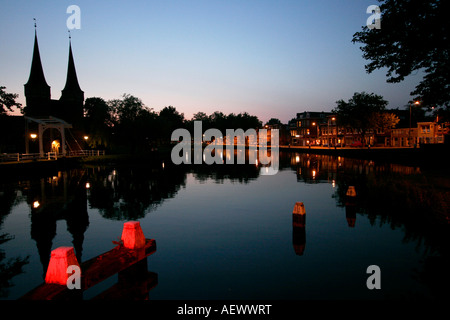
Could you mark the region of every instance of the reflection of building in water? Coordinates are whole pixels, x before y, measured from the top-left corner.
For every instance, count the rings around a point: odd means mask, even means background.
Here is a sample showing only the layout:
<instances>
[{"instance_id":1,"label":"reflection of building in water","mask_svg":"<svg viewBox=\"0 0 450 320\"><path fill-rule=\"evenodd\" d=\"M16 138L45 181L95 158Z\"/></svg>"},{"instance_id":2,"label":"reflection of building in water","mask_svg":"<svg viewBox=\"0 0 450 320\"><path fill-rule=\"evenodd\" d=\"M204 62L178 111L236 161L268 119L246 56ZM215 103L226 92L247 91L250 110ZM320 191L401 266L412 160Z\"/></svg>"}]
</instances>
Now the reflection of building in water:
<instances>
[{"instance_id":1,"label":"reflection of building in water","mask_svg":"<svg viewBox=\"0 0 450 320\"><path fill-rule=\"evenodd\" d=\"M341 173L368 174L385 172L389 172L403 174L419 174L421 168L394 164L380 163L368 160L345 158L340 156L324 155L304 153L292 153L290 156L290 167L295 168L298 179L308 183L329 182L336 181Z\"/></svg>"},{"instance_id":2,"label":"reflection of building in water","mask_svg":"<svg viewBox=\"0 0 450 320\"><path fill-rule=\"evenodd\" d=\"M356 214L361 208L360 200L354 200L350 201L345 196L348 186L351 184L365 187L361 190L367 190L369 185L376 184L379 179L375 178L381 174L390 174L394 180L396 176L401 177L399 181L409 175L416 175L421 173L420 168L418 167L409 166L359 159L346 158L339 156L289 152L281 155L282 157L287 155L286 159L280 159L281 167L289 167L296 171L298 180L307 183L330 183L336 190L334 196L338 202L338 206L345 207L346 213L346 219L349 227L354 227L356 220Z\"/></svg>"},{"instance_id":3,"label":"reflection of building in water","mask_svg":"<svg viewBox=\"0 0 450 320\"><path fill-rule=\"evenodd\" d=\"M356 218L356 205L354 204L348 203L345 208L346 214L346 219L349 227L353 228L354 226L355 228Z\"/></svg>"},{"instance_id":4,"label":"reflection of building in water","mask_svg":"<svg viewBox=\"0 0 450 320\"><path fill-rule=\"evenodd\" d=\"M292 215L293 237L293 244L294 250L297 255L303 255L305 248L306 241L305 222L306 216L304 206L302 202L297 202L294 207Z\"/></svg>"},{"instance_id":5,"label":"reflection of building in water","mask_svg":"<svg viewBox=\"0 0 450 320\"><path fill-rule=\"evenodd\" d=\"M354 226L355 228L356 218L356 213L357 209L356 204L356 191L353 186L350 186L347 191L346 196L345 209L346 215L346 219L349 227L353 228Z\"/></svg>"},{"instance_id":6,"label":"reflection of building in water","mask_svg":"<svg viewBox=\"0 0 450 320\"><path fill-rule=\"evenodd\" d=\"M186 170L181 166L176 166L169 163L171 162L165 162L164 168L160 164L158 168L145 165L123 165L116 168L110 168L94 167L88 169L89 181L89 189L88 200L91 208L98 209L100 213L104 218L116 220L135 220L143 218L149 212L155 209L162 204L164 200L174 197L182 186L186 184Z\"/></svg>"},{"instance_id":7,"label":"reflection of building in water","mask_svg":"<svg viewBox=\"0 0 450 320\"><path fill-rule=\"evenodd\" d=\"M51 177L41 178L37 181L30 181L28 188L25 192L27 196L31 209L31 237L35 240L43 268L44 276L48 265L52 248L53 240L57 232L56 228L58 220L65 220L67 225L67 230L73 237L73 243L78 261L82 261L82 249L84 238L84 234L89 224L89 219L87 209L87 202L84 176L75 170L66 172L58 172L58 174Z\"/></svg>"},{"instance_id":8,"label":"reflection of building in water","mask_svg":"<svg viewBox=\"0 0 450 320\"><path fill-rule=\"evenodd\" d=\"M294 166L296 168L297 176L298 180L302 180L307 183L330 182L336 179L336 174L338 167L338 163L336 160L338 157L327 155L321 155L296 153L291 156L291 166Z\"/></svg>"}]
</instances>

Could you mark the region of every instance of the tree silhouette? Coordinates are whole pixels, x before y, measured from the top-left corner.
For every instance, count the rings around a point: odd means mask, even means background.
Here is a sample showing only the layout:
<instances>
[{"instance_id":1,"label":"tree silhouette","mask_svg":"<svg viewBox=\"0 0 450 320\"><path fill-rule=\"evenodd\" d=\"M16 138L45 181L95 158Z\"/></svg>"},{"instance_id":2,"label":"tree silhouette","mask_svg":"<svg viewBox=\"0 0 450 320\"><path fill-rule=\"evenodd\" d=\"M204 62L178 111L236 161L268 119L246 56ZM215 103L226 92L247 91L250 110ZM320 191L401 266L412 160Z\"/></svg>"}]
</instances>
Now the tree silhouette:
<instances>
[{"instance_id":1,"label":"tree silhouette","mask_svg":"<svg viewBox=\"0 0 450 320\"><path fill-rule=\"evenodd\" d=\"M164 108L159 112L158 121L159 135L163 140L168 141L171 139L171 135L174 130L180 128L185 128L185 123L184 114L177 111L175 107L169 106Z\"/></svg>"},{"instance_id":2,"label":"tree silhouette","mask_svg":"<svg viewBox=\"0 0 450 320\"><path fill-rule=\"evenodd\" d=\"M114 99L107 102L109 106L111 114L113 126L114 141L120 146L123 151L130 153L134 153L148 150L152 134L152 128L155 126L156 114L151 108L146 107L140 99L129 94L123 94L122 99Z\"/></svg>"},{"instance_id":3,"label":"tree silhouette","mask_svg":"<svg viewBox=\"0 0 450 320\"><path fill-rule=\"evenodd\" d=\"M282 124L280 120L276 118L272 118L265 124L268 125L280 125Z\"/></svg>"},{"instance_id":4,"label":"tree silhouette","mask_svg":"<svg viewBox=\"0 0 450 320\"><path fill-rule=\"evenodd\" d=\"M331 111L336 114L339 125L351 127L360 131L363 142L368 129L375 129L376 115L384 111L388 103L383 97L372 93L360 92L362 93L354 93L353 97L346 102L342 99L336 102L338 106Z\"/></svg>"},{"instance_id":5,"label":"tree silhouette","mask_svg":"<svg viewBox=\"0 0 450 320\"><path fill-rule=\"evenodd\" d=\"M448 105L450 101L450 64L449 55L450 43L449 39L450 27L447 12L449 12L448 1L433 0L429 1L415 0L380 0L381 15L381 29L370 29L364 26L361 31L354 34L352 42L364 44L361 48L364 58L370 61L365 67L366 71L370 73L377 69L387 68L387 82L394 83L403 81L406 77L419 71L423 71L426 75L410 95L418 95L423 102L423 105L436 106Z\"/></svg>"},{"instance_id":6,"label":"tree silhouette","mask_svg":"<svg viewBox=\"0 0 450 320\"><path fill-rule=\"evenodd\" d=\"M17 97L18 99L18 94L8 93L3 89L7 88L3 86L0 86L0 115L6 114L9 111L13 111L14 106L15 107L19 109L21 111L23 110L22 106L20 103L16 102Z\"/></svg>"},{"instance_id":7,"label":"tree silhouette","mask_svg":"<svg viewBox=\"0 0 450 320\"><path fill-rule=\"evenodd\" d=\"M95 97L85 99L84 109L85 115L84 121L86 133L90 136L89 142L90 146L94 148L100 148L109 146L111 142L111 132L113 123L112 119L111 108L104 99Z\"/></svg>"}]
</instances>

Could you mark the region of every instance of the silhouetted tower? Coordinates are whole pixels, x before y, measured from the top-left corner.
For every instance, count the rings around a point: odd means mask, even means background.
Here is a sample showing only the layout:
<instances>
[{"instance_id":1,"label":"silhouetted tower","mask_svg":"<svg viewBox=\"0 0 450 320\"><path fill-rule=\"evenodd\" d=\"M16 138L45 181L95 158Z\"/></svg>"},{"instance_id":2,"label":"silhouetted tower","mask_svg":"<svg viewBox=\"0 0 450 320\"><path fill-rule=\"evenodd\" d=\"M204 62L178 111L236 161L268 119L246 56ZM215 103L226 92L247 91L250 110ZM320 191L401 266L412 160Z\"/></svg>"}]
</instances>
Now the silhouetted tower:
<instances>
[{"instance_id":1,"label":"silhouetted tower","mask_svg":"<svg viewBox=\"0 0 450 320\"><path fill-rule=\"evenodd\" d=\"M48 115L51 107L50 102L51 98L50 87L46 82L40 57L36 28L35 30L35 37L33 54L30 75L28 81L24 86L25 87L26 107L24 111L26 115L31 116Z\"/></svg>"},{"instance_id":2,"label":"silhouetted tower","mask_svg":"<svg viewBox=\"0 0 450 320\"><path fill-rule=\"evenodd\" d=\"M63 115L61 115L61 118L73 124L79 124L83 117L84 92L82 91L78 82L77 76L71 45L71 41L69 36L69 53L67 74L66 83L64 88L60 99L60 106L62 109Z\"/></svg>"}]
</instances>

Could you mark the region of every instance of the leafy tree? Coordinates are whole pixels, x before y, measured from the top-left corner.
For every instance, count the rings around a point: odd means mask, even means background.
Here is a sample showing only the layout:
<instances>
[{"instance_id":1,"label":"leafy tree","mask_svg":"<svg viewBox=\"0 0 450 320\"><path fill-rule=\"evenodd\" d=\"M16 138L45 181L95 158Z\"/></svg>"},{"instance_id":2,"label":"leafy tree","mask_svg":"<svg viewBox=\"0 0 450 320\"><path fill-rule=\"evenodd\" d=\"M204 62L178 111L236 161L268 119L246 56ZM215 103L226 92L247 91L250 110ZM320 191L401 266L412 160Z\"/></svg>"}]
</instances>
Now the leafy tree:
<instances>
[{"instance_id":1,"label":"leafy tree","mask_svg":"<svg viewBox=\"0 0 450 320\"><path fill-rule=\"evenodd\" d=\"M160 119L165 121L167 122L174 128L182 127L184 123L185 119L184 118L184 114L177 111L175 107L171 106L167 106L169 107L165 107L160 111L159 115Z\"/></svg>"},{"instance_id":2,"label":"leafy tree","mask_svg":"<svg viewBox=\"0 0 450 320\"><path fill-rule=\"evenodd\" d=\"M106 147L110 144L111 140L111 131L113 123L112 114L111 112L112 110L111 106L103 99L98 97L93 97L85 99L84 110L85 116L84 120L86 133L90 136L89 143L91 147L96 148Z\"/></svg>"},{"instance_id":3,"label":"leafy tree","mask_svg":"<svg viewBox=\"0 0 450 320\"><path fill-rule=\"evenodd\" d=\"M7 88L3 86L0 86L0 115L4 115L5 114L9 111L13 111L13 107L14 107L18 108L21 112L23 109L21 103L16 102L17 97L18 99L18 94L8 93L3 89Z\"/></svg>"},{"instance_id":4,"label":"leafy tree","mask_svg":"<svg viewBox=\"0 0 450 320\"><path fill-rule=\"evenodd\" d=\"M337 107L331 111L336 114L338 124L342 126L349 126L360 131L363 142L367 131L370 129L375 129L374 118L376 119L376 115L384 111L388 103L388 102L384 100L382 96L371 93L362 92L360 93L354 93L353 97L347 102L341 99L337 103Z\"/></svg>"},{"instance_id":5,"label":"leafy tree","mask_svg":"<svg viewBox=\"0 0 450 320\"><path fill-rule=\"evenodd\" d=\"M268 125L280 125L282 124L280 120L276 118L272 118L265 124Z\"/></svg>"},{"instance_id":6,"label":"leafy tree","mask_svg":"<svg viewBox=\"0 0 450 320\"><path fill-rule=\"evenodd\" d=\"M111 115L112 107L102 98L96 97L92 97L85 100L84 109L85 118L93 121L97 124L103 123L108 126L112 125L112 113Z\"/></svg>"},{"instance_id":7,"label":"leafy tree","mask_svg":"<svg viewBox=\"0 0 450 320\"><path fill-rule=\"evenodd\" d=\"M394 113L388 112L375 112L372 114L371 121L371 125L374 129L378 129L382 131L393 128L398 124L400 120Z\"/></svg>"},{"instance_id":8,"label":"leafy tree","mask_svg":"<svg viewBox=\"0 0 450 320\"><path fill-rule=\"evenodd\" d=\"M202 112L198 112L194 114L192 120L195 121L209 121L209 118L206 113Z\"/></svg>"},{"instance_id":9,"label":"leafy tree","mask_svg":"<svg viewBox=\"0 0 450 320\"><path fill-rule=\"evenodd\" d=\"M193 116L191 120L186 120L185 123L186 128L188 129L191 134L192 137L194 133L194 121L201 121L202 123L202 130L205 131L210 128L212 127L209 116L206 113L202 112L198 112L193 115Z\"/></svg>"},{"instance_id":10,"label":"leafy tree","mask_svg":"<svg viewBox=\"0 0 450 320\"><path fill-rule=\"evenodd\" d=\"M108 101L109 106L113 114L116 124L127 125L134 122L139 116L142 110L146 107L140 99L129 94L123 94L121 99L115 99Z\"/></svg>"},{"instance_id":11,"label":"leafy tree","mask_svg":"<svg viewBox=\"0 0 450 320\"><path fill-rule=\"evenodd\" d=\"M236 116L236 120L234 126L231 122L231 128L235 129L240 128L244 130L251 129L249 128L255 129L259 128L263 125L262 124L261 120L260 122L257 116L253 116L249 114L246 112L242 113L241 113Z\"/></svg>"},{"instance_id":12,"label":"leafy tree","mask_svg":"<svg viewBox=\"0 0 450 320\"><path fill-rule=\"evenodd\" d=\"M184 114L177 111L175 107L169 106L164 108L159 112L158 121L158 128L159 136L165 141L170 141L172 132L177 129L185 127L185 121Z\"/></svg>"},{"instance_id":13,"label":"leafy tree","mask_svg":"<svg viewBox=\"0 0 450 320\"><path fill-rule=\"evenodd\" d=\"M448 16L448 1L436 0L425 1L421 0L380 0L381 20L381 29L370 29L364 26L361 31L354 34L352 42L364 44L361 48L364 59L371 61L364 67L369 74L377 69L387 68L387 82L396 83L403 81L407 76L422 71L426 74L410 95L416 95L415 99L421 99L424 106L439 106L448 105L450 101L450 58L449 54L450 44L449 38L450 32L450 26Z\"/></svg>"},{"instance_id":14,"label":"leafy tree","mask_svg":"<svg viewBox=\"0 0 450 320\"><path fill-rule=\"evenodd\" d=\"M219 129L223 134L224 134L227 128L227 119L226 115L219 111L216 111L209 116L209 121L211 125L211 127Z\"/></svg>"},{"instance_id":15,"label":"leafy tree","mask_svg":"<svg viewBox=\"0 0 450 320\"><path fill-rule=\"evenodd\" d=\"M150 142L152 129L155 125L156 119L156 115L152 110L145 106L140 99L129 94L124 94L121 99L117 99L109 100L107 103L110 109L113 126L113 132L115 136L115 141L127 151L133 153L140 151L144 151L148 150Z\"/></svg>"}]
</instances>

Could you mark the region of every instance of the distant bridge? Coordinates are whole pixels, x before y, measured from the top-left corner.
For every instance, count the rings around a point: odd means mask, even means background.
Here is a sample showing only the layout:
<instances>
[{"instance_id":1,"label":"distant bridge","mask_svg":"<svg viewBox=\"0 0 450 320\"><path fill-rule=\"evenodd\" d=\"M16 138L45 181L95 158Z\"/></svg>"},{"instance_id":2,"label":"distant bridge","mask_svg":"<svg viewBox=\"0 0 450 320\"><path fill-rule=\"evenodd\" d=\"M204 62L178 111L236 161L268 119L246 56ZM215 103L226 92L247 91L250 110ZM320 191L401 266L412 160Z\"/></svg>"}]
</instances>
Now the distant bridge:
<instances>
[{"instance_id":1,"label":"distant bridge","mask_svg":"<svg viewBox=\"0 0 450 320\"><path fill-rule=\"evenodd\" d=\"M39 153L6 153L0 154L0 162L4 163L7 162L19 162L33 160L39 160L43 159L52 160L56 160L63 157L82 157L101 156L106 155L105 150L78 150L74 151L67 151L65 156L61 153L53 152L47 152L42 155Z\"/></svg>"}]
</instances>

